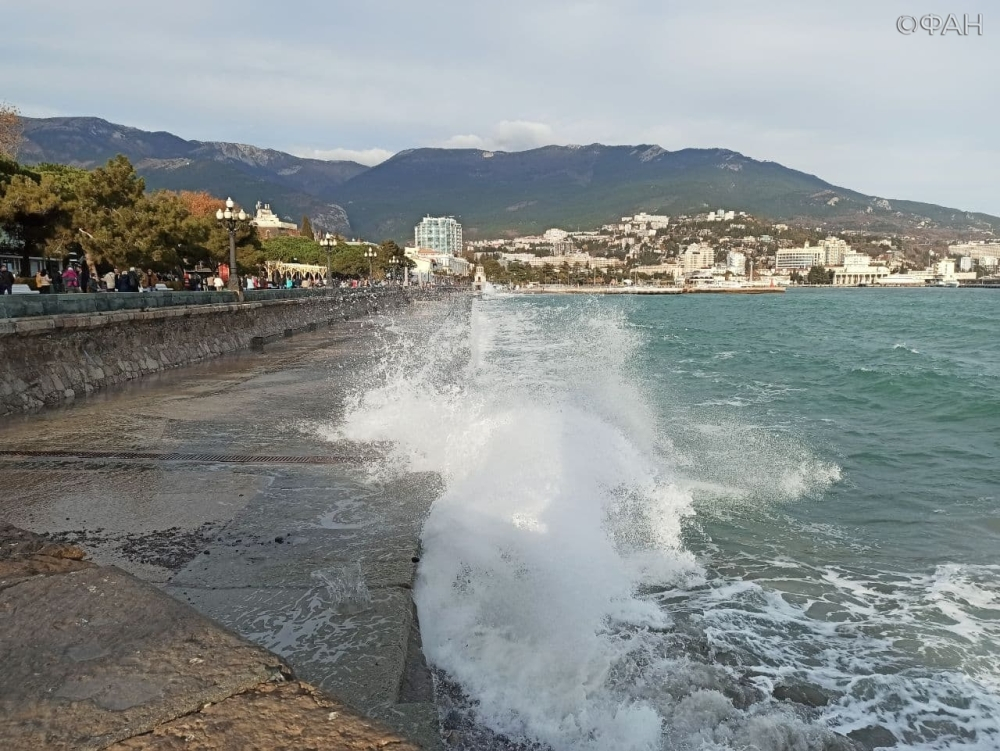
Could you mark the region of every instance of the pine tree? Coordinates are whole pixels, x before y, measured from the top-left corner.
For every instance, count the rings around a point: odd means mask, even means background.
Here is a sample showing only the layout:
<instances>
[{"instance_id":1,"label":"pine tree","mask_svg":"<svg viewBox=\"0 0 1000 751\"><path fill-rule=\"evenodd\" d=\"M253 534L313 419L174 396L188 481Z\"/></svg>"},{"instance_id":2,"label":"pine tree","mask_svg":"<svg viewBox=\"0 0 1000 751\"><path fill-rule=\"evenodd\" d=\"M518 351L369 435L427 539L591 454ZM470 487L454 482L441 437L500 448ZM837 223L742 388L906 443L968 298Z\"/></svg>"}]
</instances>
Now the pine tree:
<instances>
[{"instance_id":1,"label":"pine tree","mask_svg":"<svg viewBox=\"0 0 1000 751\"><path fill-rule=\"evenodd\" d=\"M311 240L315 239L314 233L308 216L303 216L300 231L300 236L305 237Z\"/></svg>"}]
</instances>

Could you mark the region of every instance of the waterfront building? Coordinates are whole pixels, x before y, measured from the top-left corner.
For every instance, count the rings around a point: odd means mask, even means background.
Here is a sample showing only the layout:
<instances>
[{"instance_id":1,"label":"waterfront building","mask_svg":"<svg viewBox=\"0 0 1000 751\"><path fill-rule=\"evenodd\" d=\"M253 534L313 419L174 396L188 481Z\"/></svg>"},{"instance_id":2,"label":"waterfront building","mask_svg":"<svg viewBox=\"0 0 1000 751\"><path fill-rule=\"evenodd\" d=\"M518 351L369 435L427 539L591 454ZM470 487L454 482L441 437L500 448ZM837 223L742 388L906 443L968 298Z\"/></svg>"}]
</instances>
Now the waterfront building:
<instances>
[{"instance_id":1,"label":"waterfront building","mask_svg":"<svg viewBox=\"0 0 1000 751\"><path fill-rule=\"evenodd\" d=\"M622 266L623 262L617 258L611 258L592 256L586 253L576 252L557 257L549 256L538 256L528 253L501 253L497 261L505 268L515 262L534 268L540 268L547 265L557 268L562 267L564 263L571 268L575 266L584 269L597 269L616 268Z\"/></svg>"},{"instance_id":2,"label":"waterfront building","mask_svg":"<svg viewBox=\"0 0 1000 751\"><path fill-rule=\"evenodd\" d=\"M543 234L542 239L547 242L554 243L565 241L569 236L569 232L556 228L546 230Z\"/></svg>"},{"instance_id":3,"label":"waterfront building","mask_svg":"<svg viewBox=\"0 0 1000 751\"><path fill-rule=\"evenodd\" d=\"M726 270L738 275L744 275L746 272L746 255L738 251L728 251L726 259L725 270Z\"/></svg>"},{"instance_id":4,"label":"waterfront building","mask_svg":"<svg viewBox=\"0 0 1000 751\"><path fill-rule=\"evenodd\" d=\"M950 258L946 258L936 262L934 265L934 275L946 278L951 278L955 276L956 267L955 260Z\"/></svg>"},{"instance_id":5,"label":"waterfront building","mask_svg":"<svg viewBox=\"0 0 1000 751\"><path fill-rule=\"evenodd\" d=\"M866 253L850 252L845 255L844 266L834 269L834 286L852 286L878 284L889 276L889 269L882 265L872 265L870 257Z\"/></svg>"},{"instance_id":6,"label":"waterfront building","mask_svg":"<svg viewBox=\"0 0 1000 751\"><path fill-rule=\"evenodd\" d=\"M825 265L825 253L820 247L811 247L807 245L801 248L778 249L775 253L775 268L781 270L807 270L815 266Z\"/></svg>"},{"instance_id":7,"label":"waterfront building","mask_svg":"<svg viewBox=\"0 0 1000 751\"><path fill-rule=\"evenodd\" d=\"M249 222L257 228L258 236L262 239L287 235L298 234L298 226L294 223L282 221L272 210L270 204L257 201L254 218Z\"/></svg>"},{"instance_id":8,"label":"waterfront building","mask_svg":"<svg viewBox=\"0 0 1000 751\"><path fill-rule=\"evenodd\" d=\"M715 253L714 248L706 244L698 243L691 243L680 256L680 262L685 274L701 269L711 268L714 264Z\"/></svg>"},{"instance_id":9,"label":"waterfront building","mask_svg":"<svg viewBox=\"0 0 1000 751\"><path fill-rule=\"evenodd\" d=\"M959 262L959 267L961 272L971 272L973 269L973 258L970 256L963 256Z\"/></svg>"},{"instance_id":10,"label":"waterfront building","mask_svg":"<svg viewBox=\"0 0 1000 751\"><path fill-rule=\"evenodd\" d=\"M807 269L817 266L834 267L844 265L846 255L851 252L851 246L847 242L839 238L831 236L812 247L807 241L801 248L782 248L776 251L776 268L781 269L796 270Z\"/></svg>"},{"instance_id":11,"label":"waterfront building","mask_svg":"<svg viewBox=\"0 0 1000 751\"><path fill-rule=\"evenodd\" d=\"M469 276L472 267L470 263L461 257L432 248L418 247L406 247L403 254L415 264L412 272L420 282L429 282L435 274L442 274L454 276Z\"/></svg>"},{"instance_id":12,"label":"waterfront building","mask_svg":"<svg viewBox=\"0 0 1000 751\"><path fill-rule=\"evenodd\" d=\"M676 280L680 280L684 274L683 266L675 261L671 261L654 265L642 265L638 266L633 269L637 274L654 275L671 275Z\"/></svg>"},{"instance_id":13,"label":"waterfront building","mask_svg":"<svg viewBox=\"0 0 1000 751\"><path fill-rule=\"evenodd\" d=\"M463 249L462 228L461 224L452 217L433 217L427 216L415 227L415 248L432 249L441 253L452 255L457 255Z\"/></svg>"}]
</instances>

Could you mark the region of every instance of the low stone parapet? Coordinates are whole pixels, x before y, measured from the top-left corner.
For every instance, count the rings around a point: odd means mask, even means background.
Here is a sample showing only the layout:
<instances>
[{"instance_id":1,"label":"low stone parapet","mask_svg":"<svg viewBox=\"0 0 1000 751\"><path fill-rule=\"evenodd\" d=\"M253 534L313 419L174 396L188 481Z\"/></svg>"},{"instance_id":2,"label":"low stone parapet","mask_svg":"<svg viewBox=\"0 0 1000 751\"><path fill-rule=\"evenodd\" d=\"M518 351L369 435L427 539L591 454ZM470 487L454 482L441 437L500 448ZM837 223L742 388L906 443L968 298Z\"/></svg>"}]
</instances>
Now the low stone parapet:
<instances>
[{"instance_id":1,"label":"low stone parapet","mask_svg":"<svg viewBox=\"0 0 1000 751\"><path fill-rule=\"evenodd\" d=\"M406 304L408 298L401 289L379 288L372 290L297 290L251 291L246 302L236 302L233 293L171 293L40 295L31 298L31 303L62 298L78 300L131 299L164 301L160 306L21 317L0 320L0 416L63 402L107 387L167 369L205 360L253 346L257 350L266 341L295 332L361 317ZM200 304L176 305L171 301L200 299L205 296Z\"/></svg>"}]
</instances>

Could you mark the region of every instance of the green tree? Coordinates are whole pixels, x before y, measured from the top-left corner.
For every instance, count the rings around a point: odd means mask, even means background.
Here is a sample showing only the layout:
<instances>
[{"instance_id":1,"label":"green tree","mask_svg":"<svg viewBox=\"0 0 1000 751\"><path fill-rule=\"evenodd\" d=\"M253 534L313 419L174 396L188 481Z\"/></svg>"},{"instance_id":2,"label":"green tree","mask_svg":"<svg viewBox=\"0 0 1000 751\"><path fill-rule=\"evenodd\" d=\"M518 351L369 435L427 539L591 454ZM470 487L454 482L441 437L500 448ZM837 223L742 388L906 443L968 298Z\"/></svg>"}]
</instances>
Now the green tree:
<instances>
[{"instance_id":1,"label":"green tree","mask_svg":"<svg viewBox=\"0 0 1000 751\"><path fill-rule=\"evenodd\" d=\"M82 236L81 243L90 261L121 266L141 264L142 259L149 251L146 234L150 229L149 223L155 220L153 208L145 199L145 184L126 157L119 154L102 167L93 170L78 188L78 205L74 220Z\"/></svg>"},{"instance_id":2,"label":"green tree","mask_svg":"<svg viewBox=\"0 0 1000 751\"><path fill-rule=\"evenodd\" d=\"M272 261L291 262L294 257L301 263L321 265L326 265L326 252L316 241L300 235L301 236L282 236L265 239L261 245L261 261ZM333 250L333 254L339 251L339 245Z\"/></svg>"},{"instance_id":3,"label":"green tree","mask_svg":"<svg viewBox=\"0 0 1000 751\"><path fill-rule=\"evenodd\" d=\"M3 187L3 194L0 198L0 224L8 234L20 239L22 245L21 276L28 276L30 272L30 258L46 255L51 240L72 225L72 211L62 198L56 179L51 175L30 174L14 174Z\"/></svg>"},{"instance_id":4,"label":"green tree","mask_svg":"<svg viewBox=\"0 0 1000 751\"><path fill-rule=\"evenodd\" d=\"M302 219L301 226L299 232L301 237L311 240L315 239L314 231L313 231L309 217L305 214Z\"/></svg>"},{"instance_id":5,"label":"green tree","mask_svg":"<svg viewBox=\"0 0 1000 751\"><path fill-rule=\"evenodd\" d=\"M828 275L827 271L823 265L811 267L806 277L807 284L823 285L832 283L831 279Z\"/></svg>"},{"instance_id":6,"label":"green tree","mask_svg":"<svg viewBox=\"0 0 1000 751\"><path fill-rule=\"evenodd\" d=\"M360 244L356 245L349 245L342 243L337 247L332 259L332 271L339 276L352 277L358 278L367 276L369 272L369 262L364 253L368 246Z\"/></svg>"}]
</instances>

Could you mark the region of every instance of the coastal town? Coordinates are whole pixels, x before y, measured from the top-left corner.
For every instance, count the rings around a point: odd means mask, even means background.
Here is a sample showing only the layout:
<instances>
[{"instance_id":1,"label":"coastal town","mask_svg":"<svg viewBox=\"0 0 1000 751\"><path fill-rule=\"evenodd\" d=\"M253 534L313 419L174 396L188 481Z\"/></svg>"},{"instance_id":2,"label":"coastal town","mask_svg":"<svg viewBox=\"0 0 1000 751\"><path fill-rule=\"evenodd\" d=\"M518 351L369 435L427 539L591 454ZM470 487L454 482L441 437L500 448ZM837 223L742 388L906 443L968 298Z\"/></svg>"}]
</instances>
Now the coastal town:
<instances>
[{"instance_id":1,"label":"coastal town","mask_svg":"<svg viewBox=\"0 0 1000 751\"><path fill-rule=\"evenodd\" d=\"M552 289L557 286L572 287L727 289L803 286L868 287L986 286L1000 282L1000 240L989 237L928 242L925 236L799 226L755 217L744 211L718 209L695 215L671 216L638 212L592 230L548 229L540 234L505 238L464 240L462 223L455 216L425 216L414 228L413 243L402 248L407 282L430 284L438 280L475 278L477 287L484 281L519 289ZM267 238L276 233L298 235L298 226L278 220L267 207L254 218L259 232Z\"/></svg>"},{"instance_id":2,"label":"coastal town","mask_svg":"<svg viewBox=\"0 0 1000 751\"><path fill-rule=\"evenodd\" d=\"M892 287L957 286L991 278L997 273L1000 256L1000 240L982 239L925 247L916 236L845 230L830 234L828 228L811 228L770 222L741 211L719 209L696 215L675 217L638 213L589 231L569 231L553 227L539 236L471 241L466 251L486 268L487 277L518 284L543 283L680 286L708 286L740 283L782 287L802 284L853 287L877 286Z\"/></svg>"},{"instance_id":3,"label":"coastal town","mask_svg":"<svg viewBox=\"0 0 1000 751\"><path fill-rule=\"evenodd\" d=\"M412 243L399 248L401 265L399 279L416 284L473 279L523 289L601 286L611 287L710 288L784 287L795 285L846 287L913 287L991 284L1000 269L1000 241L992 238L928 243L918 236L843 229L833 233L824 227L811 228L757 218L743 211L720 209L696 215L670 216L640 212L592 230L549 229L540 234L506 238L464 240L462 223L455 216L426 216L414 227ZM267 204L259 204L253 223L264 242L279 236L301 237L298 225L280 220ZM282 263L281 271L294 274L321 273L320 265ZM340 242L378 250L376 242L344 240Z\"/></svg>"}]
</instances>

